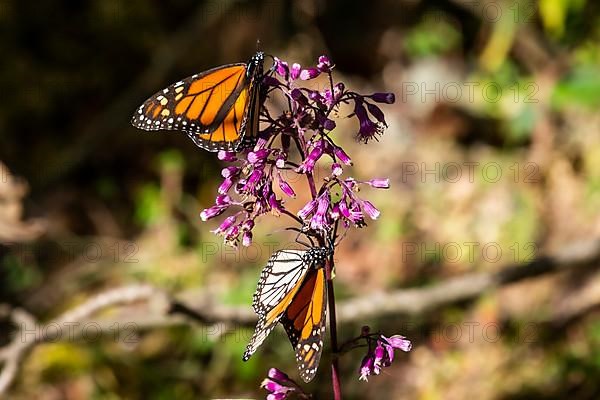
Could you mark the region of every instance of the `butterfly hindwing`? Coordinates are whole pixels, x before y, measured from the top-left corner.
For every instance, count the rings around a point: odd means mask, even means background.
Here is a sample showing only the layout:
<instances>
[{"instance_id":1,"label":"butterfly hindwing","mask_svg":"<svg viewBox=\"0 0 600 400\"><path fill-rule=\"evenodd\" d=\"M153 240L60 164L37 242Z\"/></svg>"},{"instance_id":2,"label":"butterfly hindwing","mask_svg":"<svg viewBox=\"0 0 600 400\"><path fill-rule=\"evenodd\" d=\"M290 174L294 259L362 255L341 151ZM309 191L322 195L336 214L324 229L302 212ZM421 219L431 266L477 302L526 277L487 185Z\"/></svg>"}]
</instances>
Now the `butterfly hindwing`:
<instances>
[{"instance_id":1,"label":"butterfly hindwing","mask_svg":"<svg viewBox=\"0 0 600 400\"><path fill-rule=\"evenodd\" d=\"M253 300L253 308L260 318L242 359L247 360L263 342L277 324L281 321L296 352L296 358L301 378L306 382L312 380L317 370L323 346L322 336L325 329L326 311L326 292L324 266L327 250L320 248L312 248L308 251L298 250L282 250L272 255L262 273Z\"/></svg>"},{"instance_id":2,"label":"butterfly hindwing","mask_svg":"<svg viewBox=\"0 0 600 400\"><path fill-rule=\"evenodd\" d=\"M306 382L310 382L314 377L318 367L323 347L323 336L326 324L326 306L327 300L324 269L318 268L310 271L291 304L287 308L281 322L285 329L295 351L297 364L301 378Z\"/></svg>"}]
</instances>

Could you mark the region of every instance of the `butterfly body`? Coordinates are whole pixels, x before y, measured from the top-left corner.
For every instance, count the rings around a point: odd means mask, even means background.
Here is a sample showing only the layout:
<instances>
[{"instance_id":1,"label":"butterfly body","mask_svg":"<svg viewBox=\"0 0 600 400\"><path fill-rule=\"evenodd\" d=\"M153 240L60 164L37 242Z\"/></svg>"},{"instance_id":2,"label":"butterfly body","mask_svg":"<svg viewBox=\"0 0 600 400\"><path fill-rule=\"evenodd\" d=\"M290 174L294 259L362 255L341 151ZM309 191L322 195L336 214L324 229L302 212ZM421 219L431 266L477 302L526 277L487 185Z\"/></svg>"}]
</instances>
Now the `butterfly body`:
<instances>
[{"instance_id":1,"label":"butterfly body","mask_svg":"<svg viewBox=\"0 0 600 400\"><path fill-rule=\"evenodd\" d=\"M306 382L312 380L318 367L323 345L322 339L326 323L326 290L324 265L330 253L326 248L313 247L308 250L281 250L272 255L262 273L253 300L253 309L260 316L255 331L242 358L247 361L278 323L282 323L296 354L296 359L301 378Z\"/></svg>"},{"instance_id":2,"label":"butterfly body","mask_svg":"<svg viewBox=\"0 0 600 400\"><path fill-rule=\"evenodd\" d=\"M132 118L132 124L136 127L147 131L166 130L177 130L186 133L197 146L209 151L217 151L221 150L236 151L244 147L248 147L255 142L259 127L260 95L260 85L263 75L264 52L257 52L249 62L224 65L183 79L154 94L142 104Z\"/></svg>"}]
</instances>

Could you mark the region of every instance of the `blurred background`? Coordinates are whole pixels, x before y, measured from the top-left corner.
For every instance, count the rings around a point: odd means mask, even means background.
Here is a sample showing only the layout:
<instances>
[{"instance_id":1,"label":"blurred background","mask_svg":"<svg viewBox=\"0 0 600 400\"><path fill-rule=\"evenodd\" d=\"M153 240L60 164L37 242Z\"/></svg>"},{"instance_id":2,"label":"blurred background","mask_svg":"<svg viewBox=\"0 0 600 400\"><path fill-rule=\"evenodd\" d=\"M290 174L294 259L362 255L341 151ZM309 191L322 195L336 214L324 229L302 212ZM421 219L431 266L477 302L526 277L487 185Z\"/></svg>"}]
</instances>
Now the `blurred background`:
<instances>
[{"instance_id":1,"label":"blurred background","mask_svg":"<svg viewBox=\"0 0 600 400\"><path fill-rule=\"evenodd\" d=\"M149 399L264 398L259 383L273 365L296 377L293 352L279 327L247 364L240 357L252 330L251 322L226 323L171 316L150 285L202 311L211 307L248 308L259 273L270 253L294 239L277 230L276 217L263 218L252 248L229 251L210 231L219 222L199 223L199 211L213 203L221 167L215 155L198 150L182 133L144 133L129 126L130 115L149 95L179 79L217 65L249 60L259 39L263 50L290 62L312 65L325 53L335 62L337 77L356 92L393 91L397 103L383 108L390 127L379 141L366 146L355 142L356 125L339 121L334 137L346 146L356 165L352 174L359 179L390 176L392 189L362 193L382 210L381 218L362 230L351 230L337 253L336 287L340 308L357 298L361 301L361 318L341 309L340 340L356 336L364 323L389 334L401 333L413 340L414 349L368 383L357 381L362 350L342 356L343 389L346 399L446 399L597 398L600 394L600 275L598 268L600 226L600 3L590 0L424 1L270 1L114 0L33 2L0 0L2 96L0 100L0 361L0 391L12 399ZM317 378L306 388L321 398L330 398L329 357L324 356ZM103 292L133 287L119 304L103 309ZM33 341L39 342L18 353L18 344ZM412 294L404 301L387 294Z\"/></svg>"}]
</instances>

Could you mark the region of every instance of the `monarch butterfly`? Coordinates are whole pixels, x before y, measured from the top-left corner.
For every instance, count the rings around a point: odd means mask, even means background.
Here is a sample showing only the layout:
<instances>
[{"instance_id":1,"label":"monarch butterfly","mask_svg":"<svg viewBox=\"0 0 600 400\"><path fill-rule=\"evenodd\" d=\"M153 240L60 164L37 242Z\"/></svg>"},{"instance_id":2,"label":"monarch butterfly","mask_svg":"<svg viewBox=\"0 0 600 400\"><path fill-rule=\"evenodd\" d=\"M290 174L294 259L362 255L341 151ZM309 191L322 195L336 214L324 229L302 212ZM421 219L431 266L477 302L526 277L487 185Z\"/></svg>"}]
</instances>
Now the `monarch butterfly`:
<instances>
[{"instance_id":1,"label":"monarch butterfly","mask_svg":"<svg viewBox=\"0 0 600 400\"><path fill-rule=\"evenodd\" d=\"M260 316L254 332L243 356L244 361L248 360L278 323L282 323L296 353L296 359L301 378L306 382L310 382L314 377L318 367L323 347L322 336L325 330L326 310L326 291L324 265L330 250L319 247L312 247L308 250L282 250L273 254L261 274L253 300L253 309Z\"/></svg>"},{"instance_id":2,"label":"monarch butterfly","mask_svg":"<svg viewBox=\"0 0 600 400\"><path fill-rule=\"evenodd\" d=\"M264 52L257 52L248 63L238 63L221 66L189 77L177 82L158 92L145 101L137 110L132 119L133 126L148 131L163 130L179 130L185 132L198 147L213 152L221 150L236 151L244 147L252 147L255 141L259 126L260 96L260 85L263 75Z\"/></svg>"}]
</instances>

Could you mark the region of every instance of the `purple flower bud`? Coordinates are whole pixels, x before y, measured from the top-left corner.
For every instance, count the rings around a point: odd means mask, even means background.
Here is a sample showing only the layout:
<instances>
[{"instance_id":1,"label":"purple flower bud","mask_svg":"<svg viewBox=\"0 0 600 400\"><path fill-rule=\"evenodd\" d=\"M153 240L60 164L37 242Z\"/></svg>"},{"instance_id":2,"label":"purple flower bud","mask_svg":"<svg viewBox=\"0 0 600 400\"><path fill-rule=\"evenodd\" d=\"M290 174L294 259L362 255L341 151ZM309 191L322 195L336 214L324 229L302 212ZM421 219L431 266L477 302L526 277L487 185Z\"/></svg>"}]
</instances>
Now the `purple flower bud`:
<instances>
[{"instance_id":1,"label":"purple flower bud","mask_svg":"<svg viewBox=\"0 0 600 400\"><path fill-rule=\"evenodd\" d=\"M250 175L245 185L244 186L244 191L252 191L255 187L258 182L263 175L263 170L259 169L255 169Z\"/></svg>"},{"instance_id":2,"label":"purple flower bud","mask_svg":"<svg viewBox=\"0 0 600 400\"><path fill-rule=\"evenodd\" d=\"M277 168L284 168L285 166L285 162L287 158L287 154L285 153L281 153L277 156L275 164Z\"/></svg>"},{"instance_id":3,"label":"purple flower bud","mask_svg":"<svg viewBox=\"0 0 600 400\"><path fill-rule=\"evenodd\" d=\"M273 380L267 378L266 380L265 378L261 384L261 387L272 393L285 393L285 392L290 389Z\"/></svg>"},{"instance_id":4,"label":"purple flower bud","mask_svg":"<svg viewBox=\"0 0 600 400\"><path fill-rule=\"evenodd\" d=\"M386 126L387 126L384 115L380 108L375 105L370 103L366 103L367 107L369 111L377 120L378 121Z\"/></svg>"},{"instance_id":5,"label":"purple flower bud","mask_svg":"<svg viewBox=\"0 0 600 400\"><path fill-rule=\"evenodd\" d=\"M319 141L315 146L308 156L304 162L296 171L302 173L308 172L312 172L314 169L316 163L321 157L323 153L324 148L323 141Z\"/></svg>"},{"instance_id":6,"label":"purple flower bud","mask_svg":"<svg viewBox=\"0 0 600 400\"><path fill-rule=\"evenodd\" d=\"M222 177L227 178L234 176L238 174L240 170L240 168L235 166L228 166L230 167L223 168L221 172Z\"/></svg>"},{"instance_id":7,"label":"purple flower bud","mask_svg":"<svg viewBox=\"0 0 600 400\"><path fill-rule=\"evenodd\" d=\"M256 151L252 151L248 153L247 158L248 162L255 164L260 162L264 162L269 155L270 151L269 149L260 149Z\"/></svg>"},{"instance_id":8,"label":"purple flower bud","mask_svg":"<svg viewBox=\"0 0 600 400\"><path fill-rule=\"evenodd\" d=\"M361 100L355 100L355 106L354 111L356 116L359 120L360 126L358 134L358 139L367 144L369 140L378 137L375 135L381 135L383 131L382 126L376 124L368 117L367 112Z\"/></svg>"},{"instance_id":9,"label":"purple flower bud","mask_svg":"<svg viewBox=\"0 0 600 400\"><path fill-rule=\"evenodd\" d=\"M255 224L253 219L247 219L246 221L245 219L241 226L243 232L244 231L248 231L252 230Z\"/></svg>"},{"instance_id":10,"label":"purple flower bud","mask_svg":"<svg viewBox=\"0 0 600 400\"><path fill-rule=\"evenodd\" d=\"M339 206L339 203L335 203L332 207L330 214L330 216L334 221L339 219L339 218L341 214Z\"/></svg>"},{"instance_id":11,"label":"purple flower bud","mask_svg":"<svg viewBox=\"0 0 600 400\"><path fill-rule=\"evenodd\" d=\"M275 379L281 382L290 381L290 380L287 374L286 374L282 371L276 368L270 368L268 372L268 377L274 379Z\"/></svg>"},{"instance_id":12,"label":"purple flower bud","mask_svg":"<svg viewBox=\"0 0 600 400\"><path fill-rule=\"evenodd\" d=\"M394 93L387 93L383 92L385 93L375 93L369 96L372 100L378 103L380 103L393 104L395 101L395 97Z\"/></svg>"},{"instance_id":13,"label":"purple flower bud","mask_svg":"<svg viewBox=\"0 0 600 400\"><path fill-rule=\"evenodd\" d=\"M324 55L323 55L319 57L318 62L317 68L322 72L327 72L331 71L332 67L331 63L328 57Z\"/></svg>"},{"instance_id":14,"label":"purple flower bud","mask_svg":"<svg viewBox=\"0 0 600 400\"><path fill-rule=\"evenodd\" d=\"M322 125L325 130L329 130L330 131L334 129L335 129L336 125L334 121L330 119L327 118L322 121Z\"/></svg>"},{"instance_id":15,"label":"purple flower bud","mask_svg":"<svg viewBox=\"0 0 600 400\"><path fill-rule=\"evenodd\" d=\"M281 392L279 393L272 393L267 395L266 400L284 400L288 397L286 393Z\"/></svg>"},{"instance_id":16,"label":"purple flower bud","mask_svg":"<svg viewBox=\"0 0 600 400\"><path fill-rule=\"evenodd\" d=\"M380 213L380 211L370 202L366 200L364 200L362 205L365 212L371 219L375 220L379 217Z\"/></svg>"},{"instance_id":17,"label":"purple flower bud","mask_svg":"<svg viewBox=\"0 0 600 400\"><path fill-rule=\"evenodd\" d=\"M302 220L306 220L309 215L313 212L317 205L317 201L313 200L308 203L297 213L298 217L302 219Z\"/></svg>"},{"instance_id":18,"label":"purple flower bud","mask_svg":"<svg viewBox=\"0 0 600 400\"><path fill-rule=\"evenodd\" d=\"M202 221L206 221L219 215L224 211L225 211L226 207L223 207L216 205L209 208L205 209L200 213L200 217Z\"/></svg>"},{"instance_id":19,"label":"purple flower bud","mask_svg":"<svg viewBox=\"0 0 600 400\"><path fill-rule=\"evenodd\" d=\"M333 163L332 166L332 174L335 176L340 176L343 172L343 170L340 164L338 163Z\"/></svg>"},{"instance_id":20,"label":"purple flower bud","mask_svg":"<svg viewBox=\"0 0 600 400\"><path fill-rule=\"evenodd\" d=\"M288 196L293 198L297 197L292 187L280 176L279 175L278 183L279 181L279 186L283 193L284 193Z\"/></svg>"},{"instance_id":21,"label":"purple flower bud","mask_svg":"<svg viewBox=\"0 0 600 400\"><path fill-rule=\"evenodd\" d=\"M318 102L323 102L323 98L319 92L317 91L310 91L308 97L312 100Z\"/></svg>"},{"instance_id":22,"label":"purple flower bud","mask_svg":"<svg viewBox=\"0 0 600 400\"><path fill-rule=\"evenodd\" d=\"M363 380L366 382L368 381L368 377L372 374L373 363L373 359L370 354L367 354L362 360L359 372L360 376L359 375L359 380Z\"/></svg>"},{"instance_id":23,"label":"purple flower bud","mask_svg":"<svg viewBox=\"0 0 600 400\"><path fill-rule=\"evenodd\" d=\"M237 216L233 216L227 217L220 225L218 228L213 231L213 233L218 234L220 234L226 231L236 222Z\"/></svg>"},{"instance_id":24,"label":"purple flower bud","mask_svg":"<svg viewBox=\"0 0 600 400\"><path fill-rule=\"evenodd\" d=\"M256 151L265 148L268 142L268 140L262 137L259 137L256 142L255 146L253 150Z\"/></svg>"},{"instance_id":25,"label":"purple flower bud","mask_svg":"<svg viewBox=\"0 0 600 400\"><path fill-rule=\"evenodd\" d=\"M237 160L235 152L230 152L222 150L220 150L217 155L219 160L228 162L232 162Z\"/></svg>"},{"instance_id":26,"label":"purple flower bud","mask_svg":"<svg viewBox=\"0 0 600 400\"><path fill-rule=\"evenodd\" d=\"M231 198L227 195L221 194L216 197L216 201L215 202L217 206L227 206L231 204Z\"/></svg>"},{"instance_id":27,"label":"purple flower bud","mask_svg":"<svg viewBox=\"0 0 600 400\"><path fill-rule=\"evenodd\" d=\"M339 204L339 210L342 216L350 220L352 219L352 215L347 205L345 200L343 200L336 204Z\"/></svg>"},{"instance_id":28,"label":"purple flower bud","mask_svg":"<svg viewBox=\"0 0 600 400\"><path fill-rule=\"evenodd\" d=\"M352 165L352 161L350 158L341 147L335 146L334 147L334 151L333 149L335 155L340 161L346 165L350 166Z\"/></svg>"},{"instance_id":29,"label":"purple flower bud","mask_svg":"<svg viewBox=\"0 0 600 400\"><path fill-rule=\"evenodd\" d=\"M290 73L290 77L292 80L296 80L299 77L301 69L301 65L297 63L293 63L291 69Z\"/></svg>"},{"instance_id":30,"label":"purple flower bud","mask_svg":"<svg viewBox=\"0 0 600 400\"><path fill-rule=\"evenodd\" d=\"M310 227L315 230L324 230L328 228L327 216L327 212L329 208L330 201L328 192L324 192L317 200L318 200L317 210L312 218L310 223Z\"/></svg>"},{"instance_id":31,"label":"purple flower bud","mask_svg":"<svg viewBox=\"0 0 600 400\"><path fill-rule=\"evenodd\" d=\"M283 61L276 57L274 57L274 59L276 66L276 70L279 75L284 78L287 79L289 71L289 68L287 62Z\"/></svg>"},{"instance_id":32,"label":"purple flower bud","mask_svg":"<svg viewBox=\"0 0 600 400\"><path fill-rule=\"evenodd\" d=\"M395 348L401 349L403 351L407 352L411 350L412 346L412 345L411 341L405 338L404 336L400 335L394 335L388 338L382 335L382 338L390 345Z\"/></svg>"},{"instance_id":33,"label":"purple flower bud","mask_svg":"<svg viewBox=\"0 0 600 400\"><path fill-rule=\"evenodd\" d=\"M368 184L372 187L375 188L381 188L386 189L390 188L389 178L375 178L365 182Z\"/></svg>"},{"instance_id":34,"label":"purple flower bud","mask_svg":"<svg viewBox=\"0 0 600 400\"><path fill-rule=\"evenodd\" d=\"M231 178L227 177L221 184L218 188L218 193L222 195L225 195L231 188L233 184L233 180Z\"/></svg>"},{"instance_id":35,"label":"purple flower bud","mask_svg":"<svg viewBox=\"0 0 600 400\"><path fill-rule=\"evenodd\" d=\"M251 245L252 241L252 233L251 231L247 231L243 233L242 240L242 244L244 247L248 247Z\"/></svg>"},{"instance_id":36,"label":"purple flower bud","mask_svg":"<svg viewBox=\"0 0 600 400\"><path fill-rule=\"evenodd\" d=\"M316 68L306 68L308 69L304 69L300 72L299 76L301 80L308 80L316 78L320 73L320 70Z\"/></svg>"},{"instance_id":37,"label":"purple flower bud","mask_svg":"<svg viewBox=\"0 0 600 400\"><path fill-rule=\"evenodd\" d=\"M383 366L382 366L384 359L386 355L386 351L384 347L381 342L382 341L377 341L377 344L374 351L373 370L373 371L375 375L379 375L380 372Z\"/></svg>"},{"instance_id":38,"label":"purple flower bud","mask_svg":"<svg viewBox=\"0 0 600 400\"><path fill-rule=\"evenodd\" d=\"M234 242L237 240L239 233L239 225L232 225L225 233L225 241L228 242Z\"/></svg>"}]
</instances>

